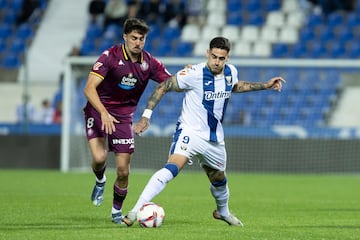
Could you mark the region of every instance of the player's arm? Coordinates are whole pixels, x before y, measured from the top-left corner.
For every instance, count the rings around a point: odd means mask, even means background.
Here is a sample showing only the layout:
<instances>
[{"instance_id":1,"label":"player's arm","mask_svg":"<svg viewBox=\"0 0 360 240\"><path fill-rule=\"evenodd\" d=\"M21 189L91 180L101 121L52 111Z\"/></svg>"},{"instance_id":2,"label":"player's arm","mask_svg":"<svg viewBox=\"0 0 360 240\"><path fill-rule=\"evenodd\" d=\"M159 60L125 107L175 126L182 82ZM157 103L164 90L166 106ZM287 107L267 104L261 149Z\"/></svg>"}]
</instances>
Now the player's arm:
<instances>
[{"instance_id":1,"label":"player's arm","mask_svg":"<svg viewBox=\"0 0 360 240\"><path fill-rule=\"evenodd\" d=\"M114 118L114 117L110 115L104 105L101 103L100 98L96 90L98 86L103 80L104 79L97 75L96 74L90 73L85 87L84 90L84 94L92 106L99 112L101 116L102 126L102 130L106 132L108 134L112 134L113 131L115 131L115 127L114 122L116 123L120 122Z\"/></svg>"},{"instance_id":2,"label":"player's arm","mask_svg":"<svg viewBox=\"0 0 360 240\"><path fill-rule=\"evenodd\" d=\"M233 92L241 93L242 92L256 91L263 90L273 89L279 91L281 91L282 87L282 83L283 83L287 82L281 77L274 77L273 79L272 77L269 81L265 82L255 82L239 81L233 88Z\"/></svg>"},{"instance_id":3,"label":"player's arm","mask_svg":"<svg viewBox=\"0 0 360 240\"><path fill-rule=\"evenodd\" d=\"M134 131L137 135L141 135L142 132L146 131L149 126L149 122L152 114L152 112L165 94L166 93L170 91L182 91L179 87L176 79L176 75L173 75L165 81L159 84L151 95L149 99L148 100L146 108L143 113L141 118L133 127Z\"/></svg>"}]
</instances>

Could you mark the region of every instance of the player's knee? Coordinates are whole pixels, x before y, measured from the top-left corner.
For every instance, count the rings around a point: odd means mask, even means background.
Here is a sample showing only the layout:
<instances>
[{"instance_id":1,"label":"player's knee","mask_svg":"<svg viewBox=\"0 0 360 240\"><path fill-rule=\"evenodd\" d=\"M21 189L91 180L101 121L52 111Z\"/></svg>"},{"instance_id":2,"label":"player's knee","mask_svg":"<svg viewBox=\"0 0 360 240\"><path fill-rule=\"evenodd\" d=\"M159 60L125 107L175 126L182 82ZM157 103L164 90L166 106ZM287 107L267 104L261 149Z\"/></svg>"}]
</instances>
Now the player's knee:
<instances>
[{"instance_id":1,"label":"player's knee","mask_svg":"<svg viewBox=\"0 0 360 240\"><path fill-rule=\"evenodd\" d=\"M125 168L125 169L121 167L117 167L117 175L119 179L127 178L129 176L129 172L128 168Z\"/></svg>"},{"instance_id":2,"label":"player's knee","mask_svg":"<svg viewBox=\"0 0 360 240\"><path fill-rule=\"evenodd\" d=\"M105 163L106 159L106 152L97 152L99 153L95 153L93 156L93 159L96 164L103 165Z\"/></svg>"},{"instance_id":3,"label":"player's knee","mask_svg":"<svg viewBox=\"0 0 360 240\"><path fill-rule=\"evenodd\" d=\"M223 186L227 184L227 179L225 176L222 180L212 181L211 184L215 187L219 187Z\"/></svg>"},{"instance_id":4,"label":"player's knee","mask_svg":"<svg viewBox=\"0 0 360 240\"><path fill-rule=\"evenodd\" d=\"M178 175L179 171L179 169L177 165L173 163L168 163L166 164L165 164L164 168L168 169L172 174L174 178L175 177Z\"/></svg>"}]
</instances>

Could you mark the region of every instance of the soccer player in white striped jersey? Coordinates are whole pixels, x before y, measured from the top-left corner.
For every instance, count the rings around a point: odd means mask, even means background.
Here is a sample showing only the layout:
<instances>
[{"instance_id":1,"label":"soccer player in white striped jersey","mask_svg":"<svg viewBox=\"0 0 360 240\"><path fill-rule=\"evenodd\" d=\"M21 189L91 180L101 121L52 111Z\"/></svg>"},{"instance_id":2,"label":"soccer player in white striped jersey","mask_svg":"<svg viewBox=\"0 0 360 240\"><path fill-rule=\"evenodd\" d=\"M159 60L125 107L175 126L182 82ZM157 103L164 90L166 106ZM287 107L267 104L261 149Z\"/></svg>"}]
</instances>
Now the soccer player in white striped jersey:
<instances>
[{"instance_id":1,"label":"soccer player in white striped jersey","mask_svg":"<svg viewBox=\"0 0 360 240\"><path fill-rule=\"evenodd\" d=\"M216 208L213 212L213 217L234 226L243 226L242 222L229 211L229 191L226 174L226 153L222 123L227 105L231 94L252 91L272 89L280 91L285 80L280 77L275 77L265 82L253 82L239 81L237 69L232 65L226 63L229 57L230 45L229 40L223 37L216 37L211 40L207 54L207 62L186 67L164 82L158 85L147 102L147 106L141 118L134 126L134 132L140 136L148 127L152 111L165 93L172 91L185 92L181 114L178 120L169 153L169 158L164 167L153 174L134 206L122 220L130 227L136 219L136 213L144 203L149 202L163 190L168 182L175 178L187 162L197 160L206 173L210 182L210 191L215 200Z\"/></svg>"}]
</instances>

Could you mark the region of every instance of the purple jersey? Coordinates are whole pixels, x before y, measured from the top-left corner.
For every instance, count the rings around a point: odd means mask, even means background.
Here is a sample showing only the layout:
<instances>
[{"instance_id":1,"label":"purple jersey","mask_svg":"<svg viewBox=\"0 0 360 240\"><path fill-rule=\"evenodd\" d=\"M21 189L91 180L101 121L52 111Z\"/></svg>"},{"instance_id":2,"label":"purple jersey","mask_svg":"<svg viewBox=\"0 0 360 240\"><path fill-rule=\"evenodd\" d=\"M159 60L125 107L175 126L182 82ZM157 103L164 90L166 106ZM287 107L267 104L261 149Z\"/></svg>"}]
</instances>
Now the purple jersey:
<instances>
[{"instance_id":1,"label":"purple jersey","mask_svg":"<svg viewBox=\"0 0 360 240\"><path fill-rule=\"evenodd\" d=\"M110 114L122 121L131 122L139 100L147 85L150 79L160 83L168 79L171 75L166 69L164 64L147 52L143 50L141 56L137 62L132 62L128 56L124 45L119 44L112 47L102 53L92 68L91 73L96 75L103 79L103 80L97 88L98 93L101 101ZM91 107L88 101L86 108Z\"/></svg>"}]
</instances>

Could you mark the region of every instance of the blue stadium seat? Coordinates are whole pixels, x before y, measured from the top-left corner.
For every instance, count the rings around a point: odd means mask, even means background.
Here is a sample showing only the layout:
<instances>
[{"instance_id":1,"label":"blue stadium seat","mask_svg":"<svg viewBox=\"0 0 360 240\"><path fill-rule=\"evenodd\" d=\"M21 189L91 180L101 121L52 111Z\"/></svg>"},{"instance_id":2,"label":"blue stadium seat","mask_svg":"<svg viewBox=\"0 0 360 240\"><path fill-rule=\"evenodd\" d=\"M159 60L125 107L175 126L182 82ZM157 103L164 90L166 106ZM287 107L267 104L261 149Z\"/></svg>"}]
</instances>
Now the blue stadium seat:
<instances>
[{"instance_id":1,"label":"blue stadium seat","mask_svg":"<svg viewBox=\"0 0 360 240\"><path fill-rule=\"evenodd\" d=\"M104 28L104 32L113 32L113 34L119 38L120 37L122 37L123 30L121 26L117 24L109 24L106 28L105 30Z\"/></svg>"},{"instance_id":2,"label":"blue stadium seat","mask_svg":"<svg viewBox=\"0 0 360 240\"><path fill-rule=\"evenodd\" d=\"M166 26L168 27L165 27L161 35L163 40L164 39L166 41L170 41L170 42L174 40L179 38L181 34L181 29L178 27Z\"/></svg>"},{"instance_id":3,"label":"blue stadium seat","mask_svg":"<svg viewBox=\"0 0 360 240\"><path fill-rule=\"evenodd\" d=\"M172 55L172 47L171 42L165 41L163 41L159 43L155 49L153 49L153 54L156 56L168 56Z\"/></svg>"},{"instance_id":4,"label":"blue stadium seat","mask_svg":"<svg viewBox=\"0 0 360 240\"><path fill-rule=\"evenodd\" d=\"M310 15L307 19L307 22L306 26L311 27L315 27L321 25L323 23L323 19L321 15L314 14Z\"/></svg>"},{"instance_id":5,"label":"blue stadium seat","mask_svg":"<svg viewBox=\"0 0 360 240\"><path fill-rule=\"evenodd\" d=\"M21 11L23 5L23 1L26 1L24 0L11 0L13 1L8 1L8 7L18 13Z\"/></svg>"},{"instance_id":6,"label":"blue stadium seat","mask_svg":"<svg viewBox=\"0 0 360 240\"><path fill-rule=\"evenodd\" d=\"M244 1L243 4L243 8L244 10L252 13L257 11L261 9L261 6L260 1Z\"/></svg>"},{"instance_id":7,"label":"blue stadium seat","mask_svg":"<svg viewBox=\"0 0 360 240\"><path fill-rule=\"evenodd\" d=\"M98 52L96 52L96 47L95 42L89 39L85 39L82 43L80 49L80 54L84 56L89 56L94 55Z\"/></svg>"},{"instance_id":8,"label":"blue stadium seat","mask_svg":"<svg viewBox=\"0 0 360 240\"><path fill-rule=\"evenodd\" d=\"M326 22L327 26L331 27L332 28L342 25L344 25L345 21L345 18L342 12L338 11L335 11L327 16Z\"/></svg>"},{"instance_id":9,"label":"blue stadium seat","mask_svg":"<svg viewBox=\"0 0 360 240\"><path fill-rule=\"evenodd\" d=\"M193 46L192 43L188 42L183 42L181 41L175 45L175 49L174 52L176 56L183 57L191 56L193 50Z\"/></svg>"},{"instance_id":10,"label":"blue stadium seat","mask_svg":"<svg viewBox=\"0 0 360 240\"><path fill-rule=\"evenodd\" d=\"M355 41L353 41L348 44L347 43L346 50L346 56L352 59L355 59L360 58L360 46L359 42Z\"/></svg>"},{"instance_id":11,"label":"blue stadium seat","mask_svg":"<svg viewBox=\"0 0 360 240\"><path fill-rule=\"evenodd\" d=\"M262 26L264 23L264 18L261 12L262 11L255 11L253 12L249 15L247 20L247 24L257 26Z\"/></svg>"},{"instance_id":12,"label":"blue stadium seat","mask_svg":"<svg viewBox=\"0 0 360 240\"><path fill-rule=\"evenodd\" d=\"M353 29L345 25L343 25L338 27L335 30L336 39L343 44L344 44L349 41L353 41L354 37L352 30Z\"/></svg>"},{"instance_id":13,"label":"blue stadium seat","mask_svg":"<svg viewBox=\"0 0 360 240\"><path fill-rule=\"evenodd\" d=\"M10 46L10 51L14 53L15 54L23 54L26 48L26 43L24 39L19 38L15 38L13 39L12 40Z\"/></svg>"},{"instance_id":14,"label":"blue stadium seat","mask_svg":"<svg viewBox=\"0 0 360 240\"><path fill-rule=\"evenodd\" d=\"M1 39L5 39L9 38L12 34L12 27L8 24L4 23L0 23L0 37Z\"/></svg>"},{"instance_id":15,"label":"blue stadium seat","mask_svg":"<svg viewBox=\"0 0 360 240\"><path fill-rule=\"evenodd\" d=\"M263 9L268 12L271 11L276 11L280 9L281 7L281 1L279 0L266 0L268 1L263 1L261 2L262 6L262 10Z\"/></svg>"},{"instance_id":16,"label":"blue stadium seat","mask_svg":"<svg viewBox=\"0 0 360 240\"><path fill-rule=\"evenodd\" d=\"M355 12L351 12L346 15L345 24L343 24L349 28L352 28L358 26L360 26L360 17Z\"/></svg>"},{"instance_id":17,"label":"blue stadium seat","mask_svg":"<svg viewBox=\"0 0 360 240\"><path fill-rule=\"evenodd\" d=\"M235 13L241 10L242 6L242 2L238 0L228 0L227 3L227 10L228 14Z\"/></svg>"},{"instance_id":18,"label":"blue stadium seat","mask_svg":"<svg viewBox=\"0 0 360 240\"><path fill-rule=\"evenodd\" d=\"M12 69L19 68L21 64L21 60L19 55L12 53L9 52L5 55L3 65L6 68Z\"/></svg>"},{"instance_id":19,"label":"blue stadium seat","mask_svg":"<svg viewBox=\"0 0 360 240\"><path fill-rule=\"evenodd\" d=\"M274 45L273 43L272 56L272 57L277 58L288 57L289 53L289 46L287 44L281 43L275 43Z\"/></svg>"},{"instance_id":20,"label":"blue stadium seat","mask_svg":"<svg viewBox=\"0 0 360 240\"><path fill-rule=\"evenodd\" d=\"M0 9L1 9L5 8L7 4L7 0L0 0Z\"/></svg>"},{"instance_id":21,"label":"blue stadium seat","mask_svg":"<svg viewBox=\"0 0 360 240\"><path fill-rule=\"evenodd\" d=\"M307 82L310 83L311 83L320 79L320 72L316 69L309 69L307 68L301 71L300 72L299 80L309 81Z\"/></svg>"},{"instance_id":22,"label":"blue stadium seat","mask_svg":"<svg viewBox=\"0 0 360 240\"><path fill-rule=\"evenodd\" d=\"M292 57L297 58L302 58L306 57L307 53L307 49L305 43L303 42L298 42L293 45L291 49L291 53Z\"/></svg>"},{"instance_id":23,"label":"blue stadium seat","mask_svg":"<svg viewBox=\"0 0 360 240\"><path fill-rule=\"evenodd\" d=\"M24 23L19 26L18 27L15 34L16 37L22 39L26 41L27 40L33 37L33 31L30 25L26 23Z\"/></svg>"},{"instance_id":24,"label":"blue stadium seat","mask_svg":"<svg viewBox=\"0 0 360 240\"><path fill-rule=\"evenodd\" d=\"M6 41L5 39L0 38L0 56L2 52L6 50L7 46Z\"/></svg>"},{"instance_id":25,"label":"blue stadium seat","mask_svg":"<svg viewBox=\"0 0 360 240\"><path fill-rule=\"evenodd\" d=\"M243 19L241 14L238 13L240 12L232 12L227 15L227 24L230 25L235 25L239 26L243 25L244 20Z\"/></svg>"},{"instance_id":26,"label":"blue stadium seat","mask_svg":"<svg viewBox=\"0 0 360 240\"><path fill-rule=\"evenodd\" d=\"M306 56L312 58L321 58L325 56L326 56L326 49L323 43L324 42L314 41L310 43L309 43L307 47L307 49Z\"/></svg>"},{"instance_id":27,"label":"blue stadium seat","mask_svg":"<svg viewBox=\"0 0 360 240\"><path fill-rule=\"evenodd\" d=\"M299 41L303 42L312 41L315 39L314 28L310 27L304 27L300 32L299 37Z\"/></svg>"},{"instance_id":28,"label":"blue stadium seat","mask_svg":"<svg viewBox=\"0 0 360 240\"><path fill-rule=\"evenodd\" d=\"M328 56L331 58L340 58L345 56L345 47L343 43L338 41L339 40L330 40L332 41L328 41L326 44Z\"/></svg>"},{"instance_id":29,"label":"blue stadium seat","mask_svg":"<svg viewBox=\"0 0 360 240\"><path fill-rule=\"evenodd\" d=\"M16 21L17 17L17 13L14 10L10 9L6 9L6 10L3 17L3 22L7 24L14 25Z\"/></svg>"},{"instance_id":30,"label":"blue stadium seat","mask_svg":"<svg viewBox=\"0 0 360 240\"><path fill-rule=\"evenodd\" d=\"M153 40L158 38L161 34L161 30L159 26L157 25L151 25L150 27L150 31L147 36L147 40L151 42Z\"/></svg>"},{"instance_id":31,"label":"blue stadium seat","mask_svg":"<svg viewBox=\"0 0 360 240\"><path fill-rule=\"evenodd\" d=\"M101 39L101 43L100 41L99 45L97 49L97 52L101 52L100 53L114 45L116 43L112 40L105 39Z\"/></svg>"},{"instance_id":32,"label":"blue stadium seat","mask_svg":"<svg viewBox=\"0 0 360 240\"><path fill-rule=\"evenodd\" d=\"M101 37L102 33L102 30L98 25L94 24L89 24L87 27L86 33L85 35L85 39L90 40L94 40L100 37Z\"/></svg>"},{"instance_id":33,"label":"blue stadium seat","mask_svg":"<svg viewBox=\"0 0 360 240\"><path fill-rule=\"evenodd\" d=\"M321 25L315 28L317 29L315 30L317 33L316 37L318 41L320 41L324 42L330 40L332 40L334 37L334 29L332 27L324 25Z\"/></svg>"}]
</instances>

